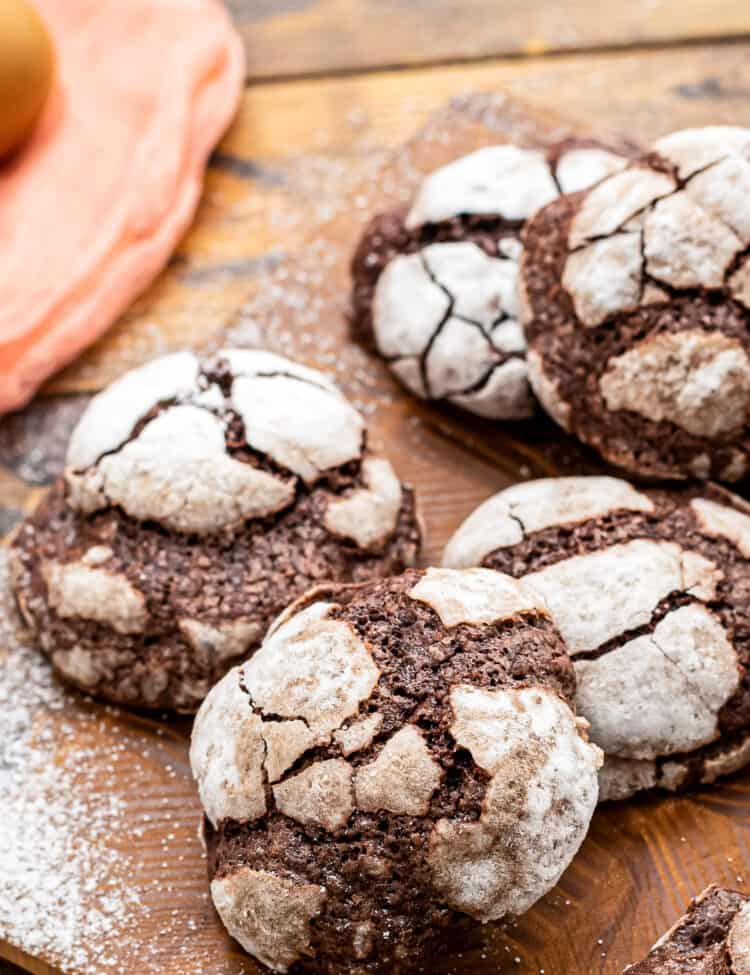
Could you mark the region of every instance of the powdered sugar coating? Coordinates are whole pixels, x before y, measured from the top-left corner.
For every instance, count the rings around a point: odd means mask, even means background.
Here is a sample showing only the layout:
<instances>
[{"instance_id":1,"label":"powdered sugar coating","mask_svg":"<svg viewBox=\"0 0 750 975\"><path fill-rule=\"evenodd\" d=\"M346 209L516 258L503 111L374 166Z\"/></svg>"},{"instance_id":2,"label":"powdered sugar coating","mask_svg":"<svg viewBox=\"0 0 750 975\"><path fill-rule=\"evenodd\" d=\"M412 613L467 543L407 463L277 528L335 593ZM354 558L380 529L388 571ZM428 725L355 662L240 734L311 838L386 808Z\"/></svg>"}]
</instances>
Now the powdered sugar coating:
<instances>
[{"instance_id":1,"label":"powdered sugar coating","mask_svg":"<svg viewBox=\"0 0 750 975\"><path fill-rule=\"evenodd\" d=\"M746 155L729 155L708 169L696 174L687 185L686 192L704 212L710 213L724 225L730 228L745 246L750 242L750 215L745 204L750 190L750 161Z\"/></svg>"},{"instance_id":2,"label":"powdered sugar coating","mask_svg":"<svg viewBox=\"0 0 750 975\"><path fill-rule=\"evenodd\" d=\"M246 520L271 514L289 505L295 494L294 483L233 459L226 455L224 422L202 408L187 405L171 407L148 424L136 438L114 453L102 457L96 465L81 473L68 472L71 503L85 514L117 504L137 520L156 520L173 531L209 533Z\"/></svg>"},{"instance_id":3,"label":"powdered sugar coating","mask_svg":"<svg viewBox=\"0 0 750 975\"><path fill-rule=\"evenodd\" d=\"M293 615L270 633L257 653L242 668L242 681L254 706L267 713L287 718L299 718L305 722L319 743L328 742L331 734L356 712L360 703L368 697L378 679L379 672L367 647L346 623L329 618L332 606L323 602L315 603Z\"/></svg>"},{"instance_id":4,"label":"powdered sugar coating","mask_svg":"<svg viewBox=\"0 0 750 975\"><path fill-rule=\"evenodd\" d=\"M325 889L314 885L296 883L270 873L243 867L231 875L211 881L211 894L217 910L227 930L244 948L275 972L286 972L308 949L310 942L309 928L311 921L322 908L326 898Z\"/></svg>"},{"instance_id":5,"label":"powdered sugar coating","mask_svg":"<svg viewBox=\"0 0 750 975\"><path fill-rule=\"evenodd\" d=\"M205 364L188 352L159 359L127 374L93 400L72 436L66 473L72 505L86 514L116 504L138 520L155 520L174 531L206 534L280 511L292 503L295 496L294 474L311 483L327 470L360 458L363 450L364 421L324 374L264 350L224 349ZM289 477L271 472L230 456L226 442L228 423L236 412L243 421L248 445L265 454L289 473ZM223 371L230 373L227 391L211 379Z\"/></svg>"},{"instance_id":6,"label":"powdered sugar coating","mask_svg":"<svg viewBox=\"0 0 750 975\"><path fill-rule=\"evenodd\" d=\"M422 184L406 220L406 226L410 229L428 223L436 223L461 214L496 214L507 220L522 220L559 194L544 152L537 150L521 149L512 145L501 145L482 148L431 173Z\"/></svg>"},{"instance_id":7,"label":"powdered sugar coating","mask_svg":"<svg viewBox=\"0 0 750 975\"><path fill-rule=\"evenodd\" d=\"M562 193L574 193L594 185L606 177L622 170L628 163L624 157L609 150L588 146L568 149L558 159L555 172L557 182Z\"/></svg>"},{"instance_id":8,"label":"powdered sugar coating","mask_svg":"<svg viewBox=\"0 0 750 975\"><path fill-rule=\"evenodd\" d=\"M449 540L443 556L443 566L451 568L467 568L480 564L485 557L497 549L517 544L528 534L554 525L579 522L623 510L648 512L653 510L653 504L649 498L624 480L611 477L580 476L564 478L541 478L515 485L491 497L474 510Z\"/></svg>"},{"instance_id":9,"label":"powdered sugar coating","mask_svg":"<svg viewBox=\"0 0 750 975\"><path fill-rule=\"evenodd\" d=\"M435 334L426 363L426 381L434 399L450 398L478 385L499 361L499 356L484 332L471 323L451 316Z\"/></svg>"},{"instance_id":10,"label":"powdered sugar coating","mask_svg":"<svg viewBox=\"0 0 750 975\"><path fill-rule=\"evenodd\" d=\"M191 738L190 759L193 775L196 780L203 809L211 822L216 826L221 820L231 818L240 822L253 821L266 812L263 771L265 753L261 719L253 710L247 695L240 685L240 669L235 668L213 687L203 702L195 721Z\"/></svg>"},{"instance_id":11,"label":"powdered sugar coating","mask_svg":"<svg viewBox=\"0 0 750 975\"><path fill-rule=\"evenodd\" d=\"M655 788L659 782L659 778L656 761L646 760L635 760L623 759L613 756L605 755L604 763L599 772L599 801L603 802L624 800L639 792Z\"/></svg>"},{"instance_id":12,"label":"powdered sugar coating","mask_svg":"<svg viewBox=\"0 0 750 975\"><path fill-rule=\"evenodd\" d=\"M390 364L391 370L399 381L413 394L424 399L429 397L422 370L421 357L409 356L392 360Z\"/></svg>"},{"instance_id":13,"label":"powdered sugar coating","mask_svg":"<svg viewBox=\"0 0 750 975\"><path fill-rule=\"evenodd\" d=\"M547 607L573 654L593 650L621 633L647 623L660 600L675 591L691 591L708 599L712 596L719 573L716 566L696 553L685 552L676 543L638 539L591 553L572 557L525 576L522 581L524 587Z\"/></svg>"},{"instance_id":14,"label":"powdered sugar coating","mask_svg":"<svg viewBox=\"0 0 750 975\"><path fill-rule=\"evenodd\" d=\"M525 361L514 356L493 369L489 377L479 389L465 393L455 393L448 397L450 402L474 414L491 420L500 418L513 419L521 419L532 414L535 408L528 380L528 371ZM503 328L502 324L496 331Z\"/></svg>"},{"instance_id":15,"label":"powdered sugar coating","mask_svg":"<svg viewBox=\"0 0 750 975\"><path fill-rule=\"evenodd\" d=\"M233 381L233 401L244 422L247 441L254 448L268 455L278 464L300 476L308 483L315 481L323 472L360 457L363 446L364 422L360 414L339 395L311 383L283 375L250 377L243 375Z\"/></svg>"},{"instance_id":16,"label":"powdered sugar coating","mask_svg":"<svg viewBox=\"0 0 750 975\"><path fill-rule=\"evenodd\" d=\"M572 856L585 836L597 793L597 770L601 763L601 751L587 742L570 709L555 695L540 688L493 691L464 686L451 690L451 700L456 718L452 731L458 745L467 749L479 766L491 776L479 823L439 821L432 838L430 857L435 882L450 904L485 922L522 913L560 878L562 860Z\"/></svg>"},{"instance_id":17,"label":"powdered sugar coating","mask_svg":"<svg viewBox=\"0 0 750 975\"><path fill-rule=\"evenodd\" d=\"M109 625L119 633L137 633L142 631L146 623L147 613L144 597L124 576L101 568L91 568L84 560L66 563L54 561L42 563L42 572L46 583L49 602L53 609L63 618L78 617Z\"/></svg>"},{"instance_id":18,"label":"powdered sugar coating","mask_svg":"<svg viewBox=\"0 0 750 975\"><path fill-rule=\"evenodd\" d=\"M435 611L446 626L453 627L462 623L475 624L490 623L515 616L527 611L545 612L544 604L528 590L524 590L517 582L508 576L479 568L462 570L431 568L426 570L419 582L409 593L411 598L426 603Z\"/></svg>"},{"instance_id":19,"label":"powdered sugar coating","mask_svg":"<svg viewBox=\"0 0 750 975\"><path fill-rule=\"evenodd\" d=\"M654 143L653 149L676 166L680 179L686 179L720 161L730 154L747 155L750 145L750 129L732 126L708 126L704 127L679 130L661 138Z\"/></svg>"},{"instance_id":20,"label":"powdered sugar coating","mask_svg":"<svg viewBox=\"0 0 750 975\"><path fill-rule=\"evenodd\" d=\"M383 716L377 712L361 720L352 723L334 733L333 738L341 748L342 754L346 757L369 746L382 726Z\"/></svg>"},{"instance_id":21,"label":"powdered sugar coating","mask_svg":"<svg viewBox=\"0 0 750 975\"><path fill-rule=\"evenodd\" d=\"M354 782L357 806L364 811L376 812L386 810L400 815L423 816L427 814L432 796L442 780L442 770L432 757L421 733L412 725L406 725L388 740L375 760L359 769Z\"/></svg>"},{"instance_id":22,"label":"powdered sugar coating","mask_svg":"<svg viewBox=\"0 0 750 975\"><path fill-rule=\"evenodd\" d=\"M42 647L67 679L114 703L192 712L233 661L254 652L274 615L318 580L361 581L403 569L415 561L421 531L412 490L401 483L389 462L368 450L364 420L324 374L263 350L225 349L202 361L187 353L165 358L126 376L94 400L78 426L66 471L27 519L16 539L18 600ZM48 551L62 564L85 559L77 576L76 613L70 592L62 602L56 589L49 598L41 565ZM129 612L138 621L123 626L121 598L101 599L116 579L137 593L142 610ZM118 436L103 440L113 411L121 407L128 424L111 423ZM130 638L112 640L113 630Z\"/></svg>"},{"instance_id":23,"label":"powdered sugar coating","mask_svg":"<svg viewBox=\"0 0 750 975\"><path fill-rule=\"evenodd\" d=\"M641 269L642 261L640 232L625 232L594 241L571 254L566 264L562 284L572 297L577 315L585 326L594 327L599 325L615 312L632 310L638 307L641 297Z\"/></svg>"},{"instance_id":24,"label":"powdered sugar coating","mask_svg":"<svg viewBox=\"0 0 750 975\"><path fill-rule=\"evenodd\" d=\"M750 412L750 359L740 342L718 333L708 333L696 329L674 334L665 334L645 339L620 356L611 359L599 382L604 401L610 410L631 410L653 421L667 420L696 436L711 438L736 431L744 425Z\"/></svg>"},{"instance_id":25,"label":"powdered sugar coating","mask_svg":"<svg viewBox=\"0 0 750 975\"><path fill-rule=\"evenodd\" d=\"M603 238L616 232L632 217L660 198L666 196L676 188L676 184L670 176L642 167L635 166L616 174L598 184L588 192L579 211L574 218L569 231L569 246L573 250L596 238Z\"/></svg>"},{"instance_id":26,"label":"powdered sugar coating","mask_svg":"<svg viewBox=\"0 0 750 975\"><path fill-rule=\"evenodd\" d=\"M693 200L688 191L681 191L658 201L646 216L644 224L644 253L647 272L653 277L675 288L689 288L693 287L720 288L733 257L742 249L742 242L732 230ZM711 173L712 182L721 176Z\"/></svg>"},{"instance_id":27,"label":"powdered sugar coating","mask_svg":"<svg viewBox=\"0 0 750 975\"><path fill-rule=\"evenodd\" d=\"M314 747L316 738L303 720L286 719L282 721L264 720L262 731L266 752L264 765L268 780L272 784L278 781L295 763L305 752Z\"/></svg>"},{"instance_id":28,"label":"powdered sugar coating","mask_svg":"<svg viewBox=\"0 0 750 975\"><path fill-rule=\"evenodd\" d=\"M546 372L542 358L535 350L531 349L527 353L527 372L531 388L548 415L563 429L569 432L573 407L564 399L559 387L559 383Z\"/></svg>"},{"instance_id":29,"label":"powdered sugar coating","mask_svg":"<svg viewBox=\"0 0 750 975\"><path fill-rule=\"evenodd\" d=\"M418 253L397 256L386 267L380 277L373 298L373 323L375 336L380 352L387 357L420 356L428 343L437 325L444 317L450 305L450 299L431 278L422 256Z\"/></svg>"},{"instance_id":30,"label":"powdered sugar coating","mask_svg":"<svg viewBox=\"0 0 750 975\"><path fill-rule=\"evenodd\" d=\"M77 471L91 466L103 455L118 448L129 439L135 425L160 403L178 399L195 391L200 371L200 362L192 353L179 352L150 362L127 373L96 396L90 403L72 434L67 454L67 464Z\"/></svg>"},{"instance_id":31,"label":"powdered sugar coating","mask_svg":"<svg viewBox=\"0 0 750 975\"><path fill-rule=\"evenodd\" d=\"M272 377L277 375L297 378L328 390L341 396L337 386L329 376L319 370L308 367L300 363L263 349L225 348L218 352L209 365L214 366L226 363L233 377Z\"/></svg>"},{"instance_id":32,"label":"powdered sugar coating","mask_svg":"<svg viewBox=\"0 0 750 975\"><path fill-rule=\"evenodd\" d=\"M179 621L180 630L191 645L196 653L208 655L222 661L232 660L245 654L249 647L257 642L262 635L262 628L258 622L240 620L228 622L215 626L192 619L184 619Z\"/></svg>"},{"instance_id":33,"label":"powdered sugar coating","mask_svg":"<svg viewBox=\"0 0 750 975\"><path fill-rule=\"evenodd\" d=\"M307 750L331 740L331 731L356 709L360 699L370 693L377 673L364 645L355 643L351 630L343 624L325 620L329 606L316 603L277 629L250 662L229 672L208 694L195 720L190 751L191 764L206 815L215 826L225 818L244 822L256 820L266 812L264 782L276 783ZM309 770L272 787L277 806L288 815L323 824L343 815L341 803L326 810L322 797L326 791L342 797L344 779L352 777L341 762L334 767L326 763L314 773Z\"/></svg>"},{"instance_id":34,"label":"powdered sugar coating","mask_svg":"<svg viewBox=\"0 0 750 975\"><path fill-rule=\"evenodd\" d=\"M633 759L655 759L659 756L692 751L719 738L718 712L735 692L739 682L738 657L720 621L702 605L688 604L666 615L656 626L653 633L637 637L597 659L576 661L578 683L577 708L590 720L592 737L609 755Z\"/></svg>"},{"instance_id":35,"label":"powdered sugar coating","mask_svg":"<svg viewBox=\"0 0 750 975\"><path fill-rule=\"evenodd\" d=\"M331 533L353 539L362 549L383 543L395 529L402 503L402 486L389 462L383 458L367 457L362 464L362 471L365 487L357 489L351 494L330 502L325 517L325 526Z\"/></svg>"},{"instance_id":36,"label":"powdered sugar coating","mask_svg":"<svg viewBox=\"0 0 750 975\"><path fill-rule=\"evenodd\" d=\"M390 360L395 374L413 392L425 398L445 399L490 418L511 418L529 415L532 408L522 359L526 345L518 320L517 279L517 260L503 257L490 257L473 242L435 243L416 253L393 257L378 279L373 298L372 316L375 339L381 354Z\"/></svg>"},{"instance_id":37,"label":"powdered sugar coating","mask_svg":"<svg viewBox=\"0 0 750 975\"><path fill-rule=\"evenodd\" d=\"M705 498L696 498L691 501L691 507L703 532L712 537L728 539L746 558L750 558L750 515Z\"/></svg>"},{"instance_id":38,"label":"powdered sugar coating","mask_svg":"<svg viewBox=\"0 0 750 975\"><path fill-rule=\"evenodd\" d=\"M276 808L282 813L303 824L312 824L332 832L344 825L354 809L354 797L352 787L352 769L348 763L337 758L313 764L299 773L288 778L282 783L272 787Z\"/></svg>"},{"instance_id":39,"label":"powdered sugar coating","mask_svg":"<svg viewBox=\"0 0 750 975\"><path fill-rule=\"evenodd\" d=\"M452 315L475 321L488 330L501 318L515 319L518 315L517 286L517 261L512 258L500 257L496 258L490 257L474 243L466 242L434 243L420 251L426 268L432 280L439 282L440 287L453 297Z\"/></svg>"},{"instance_id":40,"label":"powdered sugar coating","mask_svg":"<svg viewBox=\"0 0 750 975\"><path fill-rule=\"evenodd\" d=\"M564 269L563 285L573 297L577 316L585 326L595 326L613 315L634 310L643 300L643 273L674 288L721 288L731 263L750 238L750 216L745 216L746 185L750 188L750 164L745 160L727 159L696 176L680 191L666 176L642 167L632 167L603 182L588 194L572 222L569 238L570 253Z\"/></svg>"},{"instance_id":41,"label":"powdered sugar coating","mask_svg":"<svg viewBox=\"0 0 750 975\"><path fill-rule=\"evenodd\" d=\"M436 227L474 215L501 224L497 245L473 242L468 226L465 239L431 242L411 253L411 244L389 258L372 284L366 316L378 349L401 382L413 393L425 399L445 400L487 419L519 419L532 415L534 407L524 364L526 346L520 322L521 310L518 291L519 225L563 190L583 188L626 165L624 157L597 147L573 146L563 150L557 159L553 150L525 149L508 144L480 149L437 170L426 178L404 223L405 232L416 236L424 225ZM382 239L375 231L372 238L376 250ZM379 263L375 251L363 259L366 269L368 256ZM360 272L355 262L355 281Z\"/></svg>"}]
</instances>

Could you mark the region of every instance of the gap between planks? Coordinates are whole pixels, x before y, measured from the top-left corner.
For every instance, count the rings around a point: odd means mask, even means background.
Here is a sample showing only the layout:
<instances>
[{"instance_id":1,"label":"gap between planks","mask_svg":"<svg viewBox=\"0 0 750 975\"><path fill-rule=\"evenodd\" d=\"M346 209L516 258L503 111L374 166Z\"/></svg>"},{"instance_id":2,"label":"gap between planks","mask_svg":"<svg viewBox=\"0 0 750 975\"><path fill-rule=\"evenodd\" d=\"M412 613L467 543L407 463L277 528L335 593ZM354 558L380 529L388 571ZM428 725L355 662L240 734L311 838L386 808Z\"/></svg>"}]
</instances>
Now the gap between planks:
<instances>
[{"instance_id":1,"label":"gap between planks","mask_svg":"<svg viewBox=\"0 0 750 975\"><path fill-rule=\"evenodd\" d=\"M492 0L420 0L226 0L246 44L248 76L254 80L320 76L400 66L476 62L483 59L577 51L610 50L661 44L714 42L745 35L750 31L746 0L612 0L604 6L597 0L503 0L502 5Z\"/></svg>"},{"instance_id":2,"label":"gap between planks","mask_svg":"<svg viewBox=\"0 0 750 975\"><path fill-rule=\"evenodd\" d=\"M750 29L733 35L717 36L709 34L693 37L680 37L662 40L645 40L635 44L628 42L616 42L591 46L574 46L539 51L527 50L496 52L471 56L451 56L439 57L423 62L386 62L368 65L355 65L329 69L302 71L289 71L277 74L249 74L245 81L246 88L283 85L287 83L313 81L335 81L339 79L373 77L403 72L431 71L449 68L478 68L522 61L533 62L575 57L582 58L622 54L637 56L676 50L688 51L695 48L716 47L731 47L750 43Z\"/></svg>"}]
</instances>

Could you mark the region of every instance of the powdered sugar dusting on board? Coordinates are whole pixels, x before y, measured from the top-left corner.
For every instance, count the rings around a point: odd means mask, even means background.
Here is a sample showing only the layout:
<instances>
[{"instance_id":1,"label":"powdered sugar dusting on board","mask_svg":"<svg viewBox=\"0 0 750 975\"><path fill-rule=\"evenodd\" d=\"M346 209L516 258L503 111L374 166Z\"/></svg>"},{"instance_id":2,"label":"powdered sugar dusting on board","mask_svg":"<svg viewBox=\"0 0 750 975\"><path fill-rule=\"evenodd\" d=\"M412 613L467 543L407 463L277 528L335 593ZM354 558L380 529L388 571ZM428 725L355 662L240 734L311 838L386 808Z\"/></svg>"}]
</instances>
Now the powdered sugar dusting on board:
<instances>
[{"instance_id":1,"label":"powdered sugar dusting on board","mask_svg":"<svg viewBox=\"0 0 750 975\"><path fill-rule=\"evenodd\" d=\"M59 684L45 660L29 646L10 596L7 550L0 549L0 900L0 938L15 949L75 975L163 973L174 959L193 975L230 975L253 970L242 963L217 963L215 942L201 935L211 914L207 900L204 856L197 837L199 813L187 765L186 727L175 730L90 702Z\"/></svg>"},{"instance_id":2,"label":"powdered sugar dusting on board","mask_svg":"<svg viewBox=\"0 0 750 975\"><path fill-rule=\"evenodd\" d=\"M378 207L408 201L418 179L407 164L402 183L391 174L390 154L380 151L346 160L307 157L298 164L288 163L287 179L311 205L293 212L282 207L275 216L275 230L282 240L290 240L291 261L282 253L256 277L250 298L237 315L224 342L241 345L257 345L300 360L331 373L360 410L371 416L380 397L386 404L391 398L392 384L382 375L381 364L348 339L346 317L348 294L348 260L362 226ZM308 244L304 249L294 246L301 229Z\"/></svg>"},{"instance_id":3,"label":"powdered sugar dusting on board","mask_svg":"<svg viewBox=\"0 0 750 975\"><path fill-rule=\"evenodd\" d=\"M47 716L67 709L69 696L56 681L46 663L20 640L12 609L8 604L7 556L3 551L0 567L0 735L2 747L0 766L0 805L4 826L0 834L0 936L31 955L45 954L56 958L61 968L84 972L117 971L116 958L109 953L110 938L122 936L129 917L140 908L137 892L124 885L129 860L108 846L108 838L121 828L124 802L95 761L93 781L87 780L86 761L97 757L88 748L69 753L62 742L78 733L72 723L58 717L53 726ZM88 837L81 843L72 824L86 819Z\"/></svg>"}]
</instances>

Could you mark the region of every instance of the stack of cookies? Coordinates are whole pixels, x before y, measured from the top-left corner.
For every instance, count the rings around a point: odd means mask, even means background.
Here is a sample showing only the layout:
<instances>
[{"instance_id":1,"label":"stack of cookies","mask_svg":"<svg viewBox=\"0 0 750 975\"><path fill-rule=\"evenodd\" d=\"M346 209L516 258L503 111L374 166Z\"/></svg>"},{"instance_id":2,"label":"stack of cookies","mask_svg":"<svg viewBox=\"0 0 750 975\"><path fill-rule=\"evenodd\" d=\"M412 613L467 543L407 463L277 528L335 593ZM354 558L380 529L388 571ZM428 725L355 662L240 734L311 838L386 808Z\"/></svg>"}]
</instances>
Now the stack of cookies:
<instances>
[{"instance_id":1,"label":"stack of cookies","mask_svg":"<svg viewBox=\"0 0 750 975\"><path fill-rule=\"evenodd\" d=\"M422 534L413 491L367 443L366 424L326 375L264 351L226 349L207 359L180 352L129 373L93 400L72 436L64 477L17 533L13 549L14 586L21 613L60 676L89 693L124 705L197 713L190 756L202 803L212 899L229 933L259 962L274 972L368 975L420 971L440 944L470 925L519 916L556 884L586 835L596 804L652 789L681 790L735 771L750 761L750 505L714 480L736 482L747 474L750 444L750 130L722 127L674 133L637 156L586 139L549 146L488 146L429 175L408 209L374 217L353 257L353 329L414 395L495 421L525 418L540 409L617 469L604 475L525 481L485 501L453 534L440 567L417 568ZM711 887L632 973L750 974L750 915L743 895Z\"/></svg>"}]
</instances>

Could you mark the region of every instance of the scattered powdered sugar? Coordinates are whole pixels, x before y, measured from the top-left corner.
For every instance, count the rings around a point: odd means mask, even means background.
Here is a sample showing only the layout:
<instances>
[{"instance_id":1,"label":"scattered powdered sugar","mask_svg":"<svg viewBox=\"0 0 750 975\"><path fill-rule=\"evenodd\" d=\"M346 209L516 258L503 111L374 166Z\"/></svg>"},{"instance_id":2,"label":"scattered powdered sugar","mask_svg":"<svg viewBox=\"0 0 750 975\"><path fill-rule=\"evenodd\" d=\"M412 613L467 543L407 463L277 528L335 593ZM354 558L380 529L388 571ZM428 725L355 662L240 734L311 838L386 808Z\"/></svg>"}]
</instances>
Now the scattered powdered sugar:
<instances>
[{"instance_id":1,"label":"scattered powdered sugar","mask_svg":"<svg viewBox=\"0 0 750 975\"><path fill-rule=\"evenodd\" d=\"M137 971L142 975L240 975L256 971L249 962L228 955L225 936L215 920L208 896L204 853L198 837L199 807L187 760L187 720L166 725L90 701L60 685L46 661L29 646L9 592L8 551L0 547L0 940L23 954L70 975L124 975Z\"/></svg>"},{"instance_id":2,"label":"scattered powdered sugar","mask_svg":"<svg viewBox=\"0 0 750 975\"><path fill-rule=\"evenodd\" d=\"M7 555L3 550L0 565L0 812L0 937L29 954L54 959L61 969L82 972L120 971L111 947L139 906L138 893L125 885L130 860L110 845L110 838L121 829L125 803L101 768L94 744L70 751L65 741L80 736L81 708L74 708L71 720L65 718L70 696L57 682L46 662L19 639L19 626L9 605ZM97 723L95 712L85 716L86 723ZM82 838L77 826L86 823L86 835Z\"/></svg>"}]
</instances>

